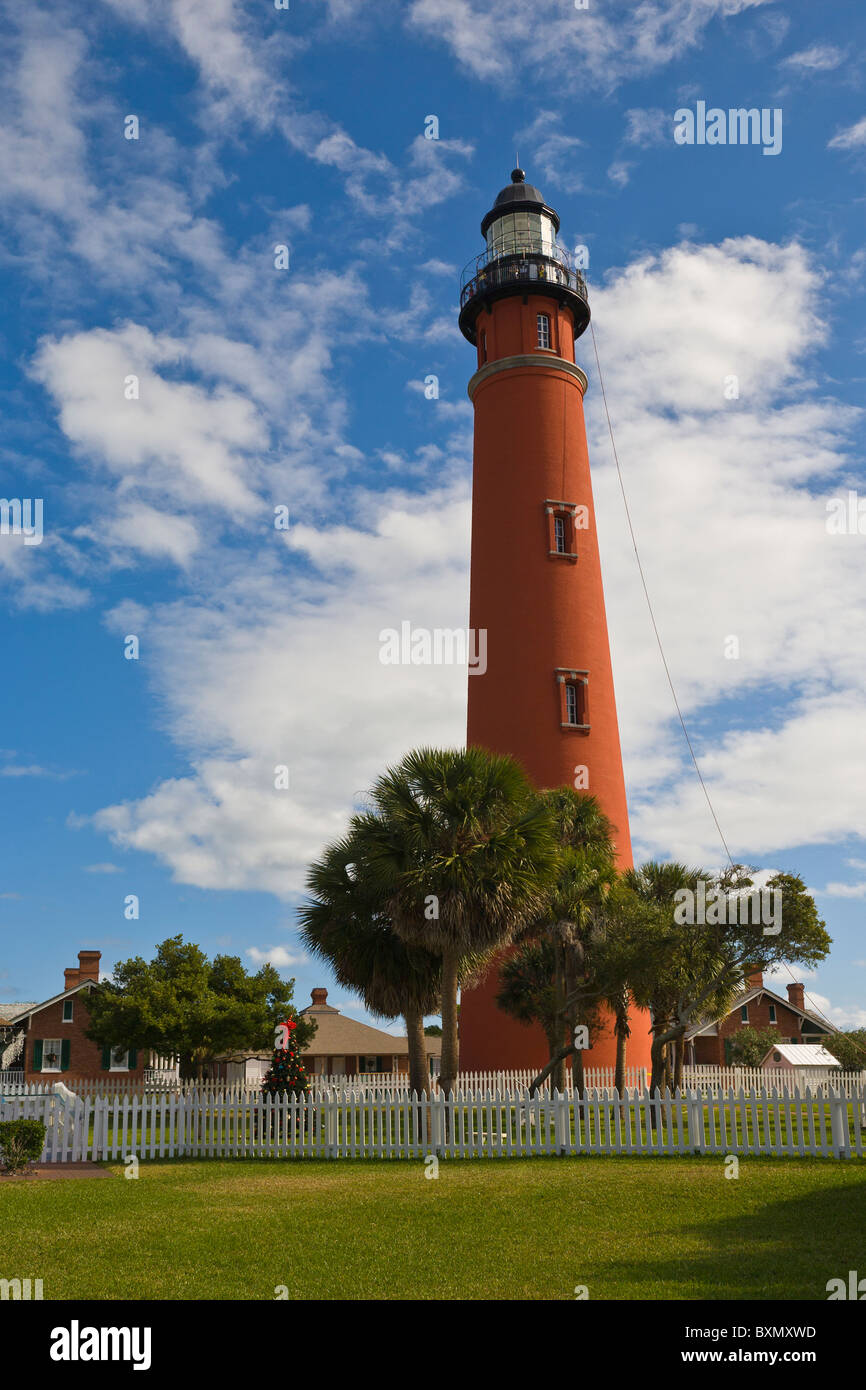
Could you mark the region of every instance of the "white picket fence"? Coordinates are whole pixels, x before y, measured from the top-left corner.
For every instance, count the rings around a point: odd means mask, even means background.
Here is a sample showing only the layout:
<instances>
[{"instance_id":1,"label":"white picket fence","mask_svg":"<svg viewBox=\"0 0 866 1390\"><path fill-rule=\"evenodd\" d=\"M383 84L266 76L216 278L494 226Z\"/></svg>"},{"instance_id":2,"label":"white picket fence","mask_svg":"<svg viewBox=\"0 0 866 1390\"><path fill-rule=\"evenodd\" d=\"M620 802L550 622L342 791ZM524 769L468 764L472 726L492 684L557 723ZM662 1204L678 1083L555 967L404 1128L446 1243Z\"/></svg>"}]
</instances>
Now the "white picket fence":
<instances>
[{"instance_id":1,"label":"white picket fence","mask_svg":"<svg viewBox=\"0 0 866 1390\"><path fill-rule=\"evenodd\" d=\"M775 1089L782 1093L809 1088L814 1096L840 1092L850 1098L859 1094L866 1084L866 1071L834 1072L830 1078L822 1069L772 1070L708 1067L684 1068L682 1090L696 1090L703 1096L712 1097L729 1090ZM232 1083L217 1081L165 1083L164 1078L154 1075L143 1082L114 1077L62 1080L79 1095L131 1097L175 1092L178 1096L228 1100L255 1099L260 1093L260 1084L251 1081ZM362 1093L378 1097L384 1093L409 1094L409 1073L314 1074L309 1078L312 1097L347 1097ZM467 1093L494 1091L509 1093L526 1091L537 1073L528 1069L520 1071L468 1072L459 1073L455 1088ZM0 1096L53 1094L55 1082L23 1083L18 1072L8 1081L0 1072ZM613 1090L615 1077L614 1067L585 1067L584 1080L585 1089ZM647 1089L650 1074L646 1068L627 1067L624 1092ZM573 1095L573 1079L568 1072L564 1094ZM438 1077L431 1078L434 1092L438 1091ZM542 1087L544 1093L551 1092L549 1081Z\"/></svg>"},{"instance_id":2,"label":"white picket fence","mask_svg":"<svg viewBox=\"0 0 866 1390\"><path fill-rule=\"evenodd\" d=\"M866 1087L855 1097L794 1092L729 1090L707 1099L694 1090L659 1093L591 1089L582 1097L556 1092L456 1092L421 1099L404 1091L264 1100L255 1093L234 1097L164 1093L145 1096L24 1095L2 1100L0 1119L42 1119L48 1128L43 1162L176 1158L348 1158L486 1157L586 1154L666 1155L685 1154L863 1157L866 1122Z\"/></svg>"}]
</instances>

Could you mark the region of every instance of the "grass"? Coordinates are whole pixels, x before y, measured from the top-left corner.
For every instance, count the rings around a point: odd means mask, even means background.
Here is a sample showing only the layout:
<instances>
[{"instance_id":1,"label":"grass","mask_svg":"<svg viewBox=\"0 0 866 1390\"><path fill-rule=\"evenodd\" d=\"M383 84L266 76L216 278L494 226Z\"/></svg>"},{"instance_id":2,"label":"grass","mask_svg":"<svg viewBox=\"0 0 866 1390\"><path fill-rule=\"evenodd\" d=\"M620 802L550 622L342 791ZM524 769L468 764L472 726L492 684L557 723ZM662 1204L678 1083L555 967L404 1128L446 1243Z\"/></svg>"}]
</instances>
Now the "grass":
<instances>
[{"instance_id":1,"label":"grass","mask_svg":"<svg viewBox=\"0 0 866 1390\"><path fill-rule=\"evenodd\" d=\"M722 1158L578 1158L442 1160L437 1180L426 1179L424 1161L190 1160L142 1162L138 1181L124 1181L122 1165L111 1165L112 1181L22 1182L0 1186L0 1229L4 1230L0 1277L43 1278L45 1299L273 1299L276 1286L286 1285L291 1299L573 1299L575 1285L587 1285L591 1299L826 1299L826 1281L856 1268L866 1274L866 1164L825 1159L742 1159L737 1180L725 1179Z\"/></svg>"}]
</instances>

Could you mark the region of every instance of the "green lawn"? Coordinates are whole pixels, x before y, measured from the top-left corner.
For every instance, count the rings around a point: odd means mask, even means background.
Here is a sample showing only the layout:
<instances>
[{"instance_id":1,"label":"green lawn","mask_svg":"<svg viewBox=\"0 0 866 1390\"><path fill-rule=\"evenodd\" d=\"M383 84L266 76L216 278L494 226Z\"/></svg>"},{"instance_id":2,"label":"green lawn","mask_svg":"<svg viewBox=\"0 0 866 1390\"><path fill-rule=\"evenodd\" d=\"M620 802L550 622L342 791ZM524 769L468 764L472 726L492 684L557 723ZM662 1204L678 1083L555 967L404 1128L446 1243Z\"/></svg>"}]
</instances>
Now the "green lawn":
<instances>
[{"instance_id":1,"label":"green lawn","mask_svg":"<svg viewBox=\"0 0 866 1390\"><path fill-rule=\"evenodd\" d=\"M43 1278L45 1299L173 1298L272 1299L279 1284L297 1298L573 1299L575 1285L588 1285L590 1299L826 1299L826 1280L866 1266L866 1164L822 1159L742 1159L739 1179L727 1180L720 1158L619 1158L442 1160L438 1180L425 1179L423 1161L180 1161L141 1163L139 1180L124 1180L121 1165L112 1166L113 1178L5 1183L0 1188L0 1228L3 1232L0 1277Z\"/></svg>"}]
</instances>

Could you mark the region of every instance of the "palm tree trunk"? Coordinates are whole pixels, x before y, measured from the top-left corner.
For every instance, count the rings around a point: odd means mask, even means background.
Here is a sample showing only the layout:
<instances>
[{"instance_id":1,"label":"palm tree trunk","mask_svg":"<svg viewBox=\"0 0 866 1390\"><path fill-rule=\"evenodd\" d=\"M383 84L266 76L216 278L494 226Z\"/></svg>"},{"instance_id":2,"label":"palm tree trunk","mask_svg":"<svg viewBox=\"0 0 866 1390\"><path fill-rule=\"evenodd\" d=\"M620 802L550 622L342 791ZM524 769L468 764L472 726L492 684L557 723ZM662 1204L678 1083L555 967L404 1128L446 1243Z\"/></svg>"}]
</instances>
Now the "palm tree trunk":
<instances>
[{"instance_id":1,"label":"palm tree trunk","mask_svg":"<svg viewBox=\"0 0 866 1390\"><path fill-rule=\"evenodd\" d=\"M615 1019L616 1045L615 1080L615 1088L621 1098L625 1084L628 1031L627 1009L623 1018L623 1011L618 1010Z\"/></svg>"},{"instance_id":2,"label":"palm tree trunk","mask_svg":"<svg viewBox=\"0 0 866 1390\"><path fill-rule=\"evenodd\" d=\"M418 1096L429 1095L430 1086L429 1071L427 1061L423 1020L423 1013L416 1006L408 1006L404 1015L407 1031L410 1092L415 1092Z\"/></svg>"},{"instance_id":3,"label":"palm tree trunk","mask_svg":"<svg viewBox=\"0 0 866 1390\"><path fill-rule=\"evenodd\" d=\"M551 1089L563 1093L565 1089L566 1073L566 1057L558 1055L562 1052L562 1041L559 1031L555 1023L552 1027L548 1024L545 1029L548 1046L549 1061L554 1063L553 1069L550 1074Z\"/></svg>"},{"instance_id":4,"label":"palm tree trunk","mask_svg":"<svg viewBox=\"0 0 866 1390\"><path fill-rule=\"evenodd\" d=\"M457 1002L458 978L458 954L450 949L442 952L442 1052L440 1078L440 1091L446 1095L454 1088L458 1072L459 1054Z\"/></svg>"},{"instance_id":5,"label":"palm tree trunk","mask_svg":"<svg viewBox=\"0 0 866 1390\"><path fill-rule=\"evenodd\" d=\"M583 1099L585 1091L585 1081L583 1055L582 1051L575 1051L572 1064L574 1093Z\"/></svg>"}]
</instances>

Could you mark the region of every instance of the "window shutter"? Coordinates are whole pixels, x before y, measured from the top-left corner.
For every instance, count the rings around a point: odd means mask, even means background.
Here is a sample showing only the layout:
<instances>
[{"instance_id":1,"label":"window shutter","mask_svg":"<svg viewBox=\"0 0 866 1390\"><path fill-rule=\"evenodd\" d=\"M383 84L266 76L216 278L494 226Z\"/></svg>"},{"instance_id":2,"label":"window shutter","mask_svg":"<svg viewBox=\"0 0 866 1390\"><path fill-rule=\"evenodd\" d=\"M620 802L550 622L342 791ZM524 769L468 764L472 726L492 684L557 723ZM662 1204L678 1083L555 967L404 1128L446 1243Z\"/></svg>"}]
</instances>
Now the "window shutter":
<instances>
[{"instance_id":1,"label":"window shutter","mask_svg":"<svg viewBox=\"0 0 866 1390\"><path fill-rule=\"evenodd\" d=\"M133 1048L130 1048L128 1054L128 1069L131 1071L135 1069L137 1065L137 1049Z\"/></svg>"},{"instance_id":2,"label":"window shutter","mask_svg":"<svg viewBox=\"0 0 866 1390\"><path fill-rule=\"evenodd\" d=\"M383 1060L383 1056L377 1056L376 1061L376 1069L379 1074L384 1072Z\"/></svg>"},{"instance_id":3,"label":"window shutter","mask_svg":"<svg viewBox=\"0 0 866 1390\"><path fill-rule=\"evenodd\" d=\"M70 1066L71 1044L70 1038L61 1040L61 1071L68 1071Z\"/></svg>"},{"instance_id":4,"label":"window shutter","mask_svg":"<svg viewBox=\"0 0 866 1390\"><path fill-rule=\"evenodd\" d=\"M35 1039L33 1046L33 1070L40 1073L42 1069L43 1051L43 1039Z\"/></svg>"},{"instance_id":5,"label":"window shutter","mask_svg":"<svg viewBox=\"0 0 866 1390\"><path fill-rule=\"evenodd\" d=\"M104 1070L110 1070L111 1066L111 1049L108 1045L102 1048L101 1069Z\"/></svg>"}]
</instances>

